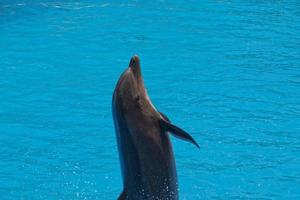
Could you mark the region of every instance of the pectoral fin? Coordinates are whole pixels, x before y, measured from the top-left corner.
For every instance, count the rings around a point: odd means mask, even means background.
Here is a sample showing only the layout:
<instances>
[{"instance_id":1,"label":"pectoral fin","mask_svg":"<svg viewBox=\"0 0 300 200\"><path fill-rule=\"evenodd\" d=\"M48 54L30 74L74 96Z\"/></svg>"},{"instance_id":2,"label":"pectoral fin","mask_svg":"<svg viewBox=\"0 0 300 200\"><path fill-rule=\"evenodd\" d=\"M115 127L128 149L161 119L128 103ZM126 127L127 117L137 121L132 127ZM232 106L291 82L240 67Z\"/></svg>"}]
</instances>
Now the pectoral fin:
<instances>
[{"instance_id":1,"label":"pectoral fin","mask_svg":"<svg viewBox=\"0 0 300 200\"><path fill-rule=\"evenodd\" d=\"M162 118L166 120L166 121L171 123L170 119L163 113L161 112L158 113L162 116Z\"/></svg>"},{"instance_id":2,"label":"pectoral fin","mask_svg":"<svg viewBox=\"0 0 300 200\"><path fill-rule=\"evenodd\" d=\"M169 132L173 135L178 138L189 142L195 145L199 148L201 148L200 147L194 139L186 132L180 128L172 124L171 123L167 117L163 114L161 112L161 114L163 118L160 119L160 123L163 128L167 131Z\"/></svg>"}]
</instances>

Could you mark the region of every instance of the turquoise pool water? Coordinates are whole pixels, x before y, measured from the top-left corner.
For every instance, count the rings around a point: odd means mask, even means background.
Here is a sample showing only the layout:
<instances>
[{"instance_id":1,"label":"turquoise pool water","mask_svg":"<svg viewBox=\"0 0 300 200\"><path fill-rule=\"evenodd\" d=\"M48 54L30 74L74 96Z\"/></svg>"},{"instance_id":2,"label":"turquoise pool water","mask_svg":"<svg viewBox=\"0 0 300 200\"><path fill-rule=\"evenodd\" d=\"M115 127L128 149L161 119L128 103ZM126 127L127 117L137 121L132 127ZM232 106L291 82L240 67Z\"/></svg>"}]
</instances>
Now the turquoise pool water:
<instances>
[{"instance_id":1,"label":"turquoise pool water","mask_svg":"<svg viewBox=\"0 0 300 200\"><path fill-rule=\"evenodd\" d=\"M185 142L172 138L176 157L181 199L189 200L202 199L300 199L300 1L250 1L246 2L220 1L145 1L115 2L93 1L13 1L3 0L0 6L0 199L96 199L115 200L121 191L122 185L111 107L112 93L119 76L127 66L132 55L140 55L145 83L154 104L176 124L188 131L202 145L200 150Z\"/></svg>"}]
</instances>

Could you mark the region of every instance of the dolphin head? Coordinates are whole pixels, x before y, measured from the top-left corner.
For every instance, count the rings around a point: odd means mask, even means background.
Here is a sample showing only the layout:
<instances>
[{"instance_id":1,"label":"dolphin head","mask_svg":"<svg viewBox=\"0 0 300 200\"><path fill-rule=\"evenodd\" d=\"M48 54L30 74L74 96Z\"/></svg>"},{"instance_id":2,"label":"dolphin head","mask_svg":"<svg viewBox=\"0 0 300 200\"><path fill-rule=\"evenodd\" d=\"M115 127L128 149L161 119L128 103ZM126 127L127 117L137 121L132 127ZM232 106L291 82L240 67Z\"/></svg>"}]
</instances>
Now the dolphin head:
<instances>
[{"instance_id":1,"label":"dolphin head","mask_svg":"<svg viewBox=\"0 0 300 200\"><path fill-rule=\"evenodd\" d=\"M147 112L151 112L155 110L154 107L149 98L146 90L144 86L144 82L142 77L139 57L135 55L131 59L128 67L123 73L120 77L114 92L114 101L122 111L126 113L130 113L143 110Z\"/></svg>"}]
</instances>

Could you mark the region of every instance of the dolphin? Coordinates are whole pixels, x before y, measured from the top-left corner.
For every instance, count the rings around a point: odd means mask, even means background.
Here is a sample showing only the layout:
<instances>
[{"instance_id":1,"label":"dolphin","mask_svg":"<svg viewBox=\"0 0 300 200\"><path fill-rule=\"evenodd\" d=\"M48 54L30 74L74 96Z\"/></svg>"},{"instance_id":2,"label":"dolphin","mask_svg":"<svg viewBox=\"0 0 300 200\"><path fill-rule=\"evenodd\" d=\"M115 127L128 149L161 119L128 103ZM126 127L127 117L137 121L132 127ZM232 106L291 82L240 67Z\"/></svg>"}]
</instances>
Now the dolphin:
<instances>
[{"instance_id":1,"label":"dolphin","mask_svg":"<svg viewBox=\"0 0 300 200\"><path fill-rule=\"evenodd\" d=\"M190 142L199 147L196 141L186 132L172 123L166 115L156 109L152 103L145 88L141 72L140 60L137 56L133 56L130 61L129 66L120 77L113 93L112 108L114 122L123 181L123 190L118 199L121 200L178 200L178 186L177 175L172 146L169 137L169 133L179 138Z\"/></svg>"}]
</instances>

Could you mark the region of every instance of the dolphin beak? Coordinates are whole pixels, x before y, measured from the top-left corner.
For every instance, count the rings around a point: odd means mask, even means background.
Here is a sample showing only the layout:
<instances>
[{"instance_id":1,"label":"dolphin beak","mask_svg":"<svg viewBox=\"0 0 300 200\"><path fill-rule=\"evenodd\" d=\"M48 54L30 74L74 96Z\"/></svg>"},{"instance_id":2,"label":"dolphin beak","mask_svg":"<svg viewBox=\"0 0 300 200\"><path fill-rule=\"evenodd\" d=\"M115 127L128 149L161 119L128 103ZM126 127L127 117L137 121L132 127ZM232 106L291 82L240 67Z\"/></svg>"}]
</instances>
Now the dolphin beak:
<instances>
[{"instance_id":1,"label":"dolphin beak","mask_svg":"<svg viewBox=\"0 0 300 200\"><path fill-rule=\"evenodd\" d=\"M134 70L137 70L135 69L140 67L140 63L139 58L137 55L134 55L131 59L129 65L130 68Z\"/></svg>"},{"instance_id":2,"label":"dolphin beak","mask_svg":"<svg viewBox=\"0 0 300 200\"><path fill-rule=\"evenodd\" d=\"M141 70L139 57L136 55L132 57L129 64L129 67L132 71L135 77L139 84L140 83L142 82L142 79Z\"/></svg>"}]
</instances>

